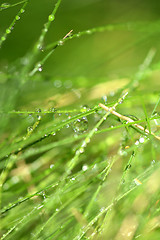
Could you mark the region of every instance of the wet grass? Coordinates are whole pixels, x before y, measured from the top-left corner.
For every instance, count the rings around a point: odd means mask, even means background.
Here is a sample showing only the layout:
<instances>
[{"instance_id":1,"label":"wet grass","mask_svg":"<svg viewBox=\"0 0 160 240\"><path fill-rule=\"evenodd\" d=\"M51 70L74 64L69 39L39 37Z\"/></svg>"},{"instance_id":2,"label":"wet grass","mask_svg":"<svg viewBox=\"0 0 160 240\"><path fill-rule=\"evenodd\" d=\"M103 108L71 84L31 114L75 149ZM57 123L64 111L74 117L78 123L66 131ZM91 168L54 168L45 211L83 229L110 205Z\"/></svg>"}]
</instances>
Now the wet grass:
<instances>
[{"instance_id":1,"label":"wet grass","mask_svg":"<svg viewBox=\"0 0 160 240\"><path fill-rule=\"evenodd\" d=\"M25 19L30 12L30 1L22 1L10 4L1 4L0 13L13 11L14 17L1 35L0 42L2 54L0 62L0 85L1 90L0 103L0 130L1 134L0 145L0 200L1 228L0 235L1 239L55 239L59 240L72 239L76 240L85 239L113 239L117 240L126 239L159 239L160 229L160 192L159 188L160 180L160 124L159 105L160 101L159 66L159 48L157 41L159 30L159 19L143 21L120 21L101 25L84 30L75 32L71 29L65 30L59 40L48 37L55 21L62 23L66 13L63 7L63 1L57 0L44 18L45 22L41 26L41 33L37 30L37 36L23 55L14 58L14 62L10 60L12 41L8 40L23 19L23 13L26 29L30 21ZM99 5L92 6L87 0L88 5L79 7L81 12L87 9L88 13L94 12ZM77 11L72 2L73 13ZM16 34L23 39L21 31ZM117 46L117 36L121 43ZM139 54L139 60L133 51ZM9 50L6 50L5 43Z\"/></svg>"}]
</instances>

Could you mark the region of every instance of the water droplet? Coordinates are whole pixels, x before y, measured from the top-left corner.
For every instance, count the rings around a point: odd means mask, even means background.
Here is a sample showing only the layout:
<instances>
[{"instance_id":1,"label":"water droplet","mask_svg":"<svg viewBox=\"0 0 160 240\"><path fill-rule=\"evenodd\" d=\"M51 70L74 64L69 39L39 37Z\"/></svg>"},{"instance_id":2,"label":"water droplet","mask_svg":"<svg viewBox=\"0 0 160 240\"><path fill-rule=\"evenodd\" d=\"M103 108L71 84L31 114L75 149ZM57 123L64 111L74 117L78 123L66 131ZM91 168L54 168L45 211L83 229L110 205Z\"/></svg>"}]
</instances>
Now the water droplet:
<instances>
[{"instance_id":1,"label":"water droplet","mask_svg":"<svg viewBox=\"0 0 160 240\"><path fill-rule=\"evenodd\" d=\"M157 116L159 115L158 112L154 111L156 112L153 112L152 116L158 117Z\"/></svg>"},{"instance_id":2,"label":"water droplet","mask_svg":"<svg viewBox=\"0 0 160 240\"><path fill-rule=\"evenodd\" d=\"M20 10L21 14L25 12L25 10L23 8Z\"/></svg>"},{"instance_id":3,"label":"water droplet","mask_svg":"<svg viewBox=\"0 0 160 240\"><path fill-rule=\"evenodd\" d=\"M90 138L88 137L87 136L85 140L87 144L90 142Z\"/></svg>"},{"instance_id":4,"label":"water droplet","mask_svg":"<svg viewBox=\"0 0 160 240\"><path fill-rule=\"evenodd\" d=\"M17 21L20 20L20 16L18 15L17 14L15 18Z\"/></svg>"},{"instance_id":5,"label":"water droplet","mask_svg":"<svg viewBox=\"0 0 160 240\"><path fill-rule=\"evenodd\" d=\"M90 109L91 108L87 105L83 105L81 111L82 112L89 111Z\"/></svg>"},{"instance_id":6,"label":"water droplet","mask_svg":"<svg viewBox=\"0 0 160 240\"><path fill-rule=\"evenodd\" d=\"M51 112L54 113L58 110L56 108L52 107L48 110Z\"/></svg>"},{"instance_id":7,"label":"water droplet","mask_svg":"<svg viewBox=\"0 0 160 240\"><path fill-rule=\"evenodd\" d=\"M33 127L31 126L30 125L27 129L27 132L30 133L33 131Z\"/></svg>"},{"instance_id":8,"label":"water droplet","mask_svg":"<svg viewBox=\"0 0 160 240\"><path fill-rule=\"evenodd\" d=\"M45 26L44 31L45 32L49 31L48 30Z\"/></svg>"},{"instance_id":9,"label":"water droplet","mask_svg":"<svg viewBox=\"0 0 160 240\"><path fill-rule=\"evenodd\" d=\"M0 9L5 9L11 6L9 3L2 3L0 7Z\"/></svg>"},{"instance_id":10,"label":"water droplet","mask_svg":"<svg viewBox=\"0 0 160 240\"><path fill-rule=\"evenodd\" d=\"M33 114L29 114L27 118L28 119L26 119L29 124L33 124L35 120L33 116L31 115Z\"/></svg>"},{"instance_id":11,"label":"water droplet","mask_svg":"<svg viewBox=\"0 0 160 240\"><path fill-rule=\"evenodd\" d=\"M87 34L91 34L92 33L91 30L87 30L86 32Z\"/></svg>"},{"instance_id":12,"label":"water droplet","mask_svg":"<svg viewBox=\"0 0 160 240\"><path fill-rule=\"evenodd\" d=\"M117 103L122 104L123 103L123 99L122 99Z\"/></svg>"},{"instance_id":13,"label":"water droplet","mask_svg":"<svg viewBox=\"0 0 160 240\"><path fill-rule=\"evenodd\" d=\"M40 108L36 108L35 111L36 113L40 113L41 111L41 109Z\"/></svg>"},{"instance_id":14,"label":"water droplet","mask_svg":"<svg viewBox=\"0 0 160 240\"><path fill-rule=\"evenodd\" d=\"M19 180L18 176L13 176L11 180L11 182L15 184L19 182Z\"/></svg>"},{"instance_id":15,"label":"water droplet","mask_svg":"<svg viewBox=\"0 0 160 240\"><path fill-rule=\"evenodd\" d=\"M136 178L135 177L134 181L137 186L141 185L143 183L141 181Z\"/></svg>"},{"instance_id":16,"label":"water droplet","mask_svg":"<svg viewBox=\"0 0 160 240\"><path fill-rule=\"evenodd\" d=\"M42 72L43 69L41 64L38 68L38 71L41 72Z\"/></svg>"},{"instance_id":17,"label":"water droplet","mask_svg":"<svg viewBox=\"0 0 160 240\"><path fill-rule=\"evenodd\" d=\"M119 155L122 156L127 156L127 152L121 149L119 151Z\"/></svg>"},{"instance_id":18,"label":"water droplet","mask_svg":"<svg viewBox=\"0 0 160 240\"><path fill-rule=\"evenodd\" d=\"M139 140L140 143L143 143L144 142L144 138L142 136Z\"/></svg>"},{"instance_id":19,"label":"water droplet","mask_svg":"<svg viewBox=\"0 0 160 240\"><path fill-rule=\"evenodd\" d=\"M139 143L138 139L135 143L135 145L138 145Z\"/></svg>"},{"instance_id":20,"label":"water droplet","mask_svg":"<svg viewBox=\"0 0 160 240\"><path fill-rule=\"evenodd\" d=\"M40 209L45 206L43 205L41 205L36 208L38 209Z\"/></svg>"},{"instance_id":21,"label":"water droplet","mask_svg":"<svg viewBox=\"0 0 160 240\"><path fill-rule=\"evenodd\" d=\"M125 171L131 168L131 164L128 164L125 169Z\"/></svg>"},{"instance_id":22,"label":"water droplet","mask_svg":"<svg viewBox=\"0 0 160 240\"><path fill-rule=\"evenodd\" d=\"M58 210L60 209L56 208L56 212L60 211Z\"/></svg>"},{"instance_id":23,"label":"water droplet","mask_svg":"<svg viewBox=\"0 0 160 240\"><path fill-rule=\"evenodd\" d=\"M78 149L75 154L78 155L80 155L78 154L80 153Z\"/></svg>"},{"instance_id":24,"label":"water droplet","mask_svg":"<svg viewBox=\"0 0 160 240\"><path fill-rule=\"evenodd\" d=\"M53 169L54 168L54 164L51 164L50 167L50 169Z\"/></svg>"},{"instance_id":25,"label":"water droplet","mask_svg":"<svg viewBox=\"0 0 160 240\"><path fill-rule=\"evenodd\" d=\"M37 49L43 52L44 50L44 49L43 45L39 44L37 44ZM39 65L39 67L40 67L40 66Z\"/></svg>"},{"instance_id":26,"label":"water droplet","mask_svg":"<svg viewBox=\"0 0 160 240\"><path fill-rule=\"evenodd\" d=\"M156 161L154 160L152 160L151 163L151 165L154 165Z\"/></svg>"},{"instance_id":27,"label":"water droplet","mask_svg":"<svg viewBox=\"0 0 160 240\"><path fill-rule=\"evenodd\" d=\"M61 80L56 80L54 81L54 85L56 88L60 88L62 85L62 84Z\"/></svg>"},{"instance_id":28,"label":"water droplet","mask_svg":"<svg viewBox=\"0 0 160 240\"><path fill-rule=\"evenodd\" d=\"M81 134L87 131L88 129L88 121L86 117L82 117L82 118L76 120L73 124L73 129L77 134Z\"/></svg>"},{"instance_id":29,"label":"water droplet","mask_svg":"<svg viewBox=\"0 0 160 240\"><path fill-rule=\"evenodd\" d=\"M72 87L72 81L70 80L68 80L64 82L64 86L67 90L68 89Z\"/></svg>"},{"instance_id":30,"label":"water droplet","mask_svg":"<svg viewBox=\"0 0 160 240\"><path fill-rule=\"evenodd\" d=\"M102 98L102 101L105 103L107 103L107 96L105 94Z\"/></svg>"},{"instance_id":31,"label":"water droplet","mask_svg":"<svg viewBox=\"0 0 160 240\"><path fill-rule=\"evenodd\" d=\"M39 194L42 195L43 199L45 200L46 199L46 195L45 191L43 191Z\"/></svg>"},{"instance_id":32,"label":"water droplet","mask_svg":"<svg viewBox=\"0 0 160 240\"><path fill-rule=\"evenodd\" d=\"M61 39L58 43L58 45L62 46L64 43Z\"/></svg>"},{"instance_id":33,"label":"water droplet","mask_svg":"<svg viewBox=\"0 0 160 240\"><path fill-rule=\"evenodd\" d=\"M55 18L53 14L52 14L48 16L48 20L51 22L54 21Z\"/></svg>"},{"instance_id":34,"label":"water droplet","mask_svg":"<svg viewBox=\"0 0 160 240\"><path fill-rule=\"evenodd\" d=\"M80 153L83 153L84 152L84 148L82 146L79 150Z\"/></svg>"},{"instance_id":35,"label":"water droplet","mask_svg":"<svg viewBox=\"0 0 160 240\"><path fill-rule=\"evenodd\" d=\"M87 144L86 141L84 141L81 146L82 147L84 148L84 146L85 148Z\"/></svg>"},{"instance_id":36,"label":"water droplet","mask_svg":"<svg viewBox=\"0 0 160 240\"><path fill-rule=\"evenodd\" d=\"M125 184L125 180L123 179L122 178L121 184Z\"/></svg>"},{"instance_id":37,"label":"water droplet","mask_svg":"<svg viewBox=\"0 0 160 240\"><path fill-rule=\"evenodd\" d=\"M100 210L100 212L103 212L105 209L105 207L102 207Z\"/></svg>"},{"instance_id":38,"label":"water droplet","mask_svg":"<svg viewBox=\"0 0 160 240\"><path fill-rule=\"evenodd\" d=\"M41 116L39 115L37 115L37 119L40 120L41 120Z\"/></svg>"},{"instance_id":39,"label":"water droplet","mask_svg":"<svg viewBox=\"0 0 160 240\"><path fill-rule=\"evenodd\" d=\"M8 34L12 32L11 31L8 27L8 29L6 29L6 33Z\"/></svg>"},{"instance_id":40,"label":"water droplet","mask_svg":"<svg viewBox=\"0 0 160 240\"><path fill-rule=\"evenodd\" d=\"M82 170L85 171L88 169L88 165L84 164L82 167Z\"/></svg>"},{"instance_id":41,"label":"water droplet","mask_svg":"<svg viewBox=\"0 0 160 240\"><path fill-rule=\"evenodd\" d=\"M4 37L3 35L1 38L1 41L5 41L6 39L5 35Z\"/></svg>"},{"instance_id":42,"label":"water droplet","mask_svg":"<svg viewBox=\"0 0 160 240\"><path fill-rule=\"evenodd\" d=\"M66 128L69 128L71 126L68 124L66 124Z\"/></svg>"}]
</instances>

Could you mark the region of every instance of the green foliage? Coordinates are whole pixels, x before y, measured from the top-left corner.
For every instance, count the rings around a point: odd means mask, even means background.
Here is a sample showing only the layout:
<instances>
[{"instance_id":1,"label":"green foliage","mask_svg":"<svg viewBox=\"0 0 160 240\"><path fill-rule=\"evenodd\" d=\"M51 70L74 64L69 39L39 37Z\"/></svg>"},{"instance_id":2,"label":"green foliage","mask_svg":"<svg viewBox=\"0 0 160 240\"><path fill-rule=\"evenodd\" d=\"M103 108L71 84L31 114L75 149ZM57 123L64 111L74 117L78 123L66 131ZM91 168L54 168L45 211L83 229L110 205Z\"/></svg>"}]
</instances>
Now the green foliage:
<instances>
[{"instance_id":1,"label":"green foliage","mask_svg":"<svg viewBox=\"0 0 160 240\"><path fill-rule=\"evenodd\" d=\"M37 2L26 0L21 2L2 3L0 7L0 15L2 25L0 41L1 52L0 65L0 131L1 135L0 148L0 221L0 239L50 239L65 240L72 239L76 240L85 239L113 239L117 240L126 239L159 239L160 229L160 220L159 216L160 206L160 161L159 132L160 122L159 107L160 99L159 40L159 21L156 17L155 3L148 1L138 1L141 13L129 3L124 4L112 1L55 1L54 4L49 0ZM107 112L99 106L100 102L110 108ZM131 120L127 122L124 118L118 116L128 116ZM130 16L124 14L129 11L133 12ZM123 17L117 16L119 12Z\"/></svg>"}]
</instances>

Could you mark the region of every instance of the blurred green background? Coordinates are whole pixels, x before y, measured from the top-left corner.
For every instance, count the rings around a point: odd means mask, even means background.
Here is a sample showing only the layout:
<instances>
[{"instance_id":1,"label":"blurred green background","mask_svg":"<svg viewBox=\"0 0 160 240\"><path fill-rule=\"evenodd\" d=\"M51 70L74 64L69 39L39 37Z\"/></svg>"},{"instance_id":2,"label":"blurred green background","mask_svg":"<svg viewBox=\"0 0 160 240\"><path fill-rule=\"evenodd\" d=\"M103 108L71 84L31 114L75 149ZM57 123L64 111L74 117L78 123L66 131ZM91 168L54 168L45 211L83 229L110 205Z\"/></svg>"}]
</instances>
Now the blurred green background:
<instances>
[{"instance_id":1,"label":"blurred green background","mask_svg":"<svg viewBox=\"0 0 160 240\"><path fill-rule=\"evenodd\" d=\"M159 41L157 35L158 33L148 35L148 31L139 31L135 31L117 31L105 32L82 37L78 39L73 39L57 49L43 67L42 75L46 79L56 78L69 79L73 80L73 85L76 84L76 76L82 76L92 79L97 82L97 78L101 77L110 78L125 76L135 72L144 59L150 48L154 47L159 50ZM121 1L91 0L79 1L81 0L72 0L68 1L64 0L62 3L56 15L56 19L52 24L45 40L46 45L61 38L72 29L74 33L88 29L109 24L125 23L129 25L130 22L151 22L159 20L159 15L160 3L157 1L144 0L140 1L136 0L129 1L125 0ZM29 2L25 12L15 26L13 31L3 45L1 49L0 60L0 65L1 69L5 68L18 59L24 57L27 52L31 51L41 32L43 25L47 20L55 1L48 0L42 1L34 0ZM0 12L0 34L2 35L11 22L21 6L17 6ZM7 1L13 4L15 1Z\"/></svg>"}]
</instances>

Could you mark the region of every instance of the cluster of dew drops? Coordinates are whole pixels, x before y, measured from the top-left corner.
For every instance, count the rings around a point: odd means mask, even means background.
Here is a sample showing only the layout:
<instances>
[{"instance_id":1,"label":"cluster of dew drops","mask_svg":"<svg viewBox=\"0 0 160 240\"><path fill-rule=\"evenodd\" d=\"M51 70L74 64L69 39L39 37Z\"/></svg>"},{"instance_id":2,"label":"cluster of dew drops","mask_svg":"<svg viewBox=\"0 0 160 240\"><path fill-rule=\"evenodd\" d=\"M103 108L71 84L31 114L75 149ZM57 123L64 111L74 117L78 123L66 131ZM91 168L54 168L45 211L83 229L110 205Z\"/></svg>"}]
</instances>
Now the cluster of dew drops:
<instances>
[{"instance_id":1,"label":"cluster of dew drops","mask_svg":"<svg viewBox=\"0 0 160 240\"><path fill-rule=\"evenodd\" d=\"M20 14L18 14L15 16L15 20L14 24L13 24L8 28L7 28L5 33L0 39L1 42L4 42L6 39L7 35L11 33L11 32L14 28L14 26L16 23L16 21L20 20L20 15L24 13L26 11L22 8L20 11ZM1 3L0 10L1 10L9 8L11 5L8 3L3 3L2 5Z\"/></svg>"},{"instance_id":2,"label":"cluster of dew drops","mask_svg":"<svg viewBox=\"0 0 160 240\"><path fill-rule=\"evenodd\" d=\"M79 118L70 123L68 123L65 125L67 129L68 128L71 127L75 133L76 134L75 137L80 134L81 134L85 133L88 129L88 120L86 116ZM58 113L58 110L56 108L52 107L47 111L45 112L46 111L42 112L43 111L39 108L34 110L37 115L36 117L38 122L40 122L42 118L41 113L45 113L44 114L48 113L52 113L53 115L53 121L56 113L59 118L62 114L63 113ZM29 114L27 119L29 123L34 123L35 119L34 120L33 114ZM28 126L27 131L28 135L29 134L34 130L33 127L34 126ZM67 119L61 121L65 121L70 119L71 117L69 113L65 113ZM85 105L83 108L84 110L87 109ZM51 135L56 135L55 132Z\"/></svg>"}]
</instances>

